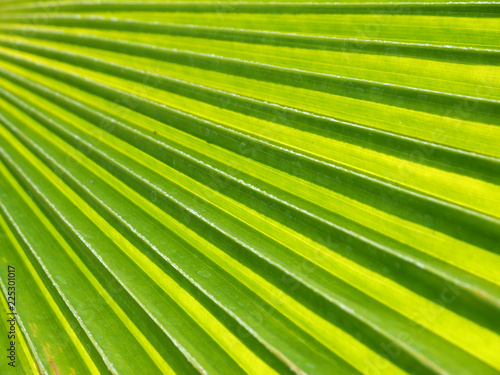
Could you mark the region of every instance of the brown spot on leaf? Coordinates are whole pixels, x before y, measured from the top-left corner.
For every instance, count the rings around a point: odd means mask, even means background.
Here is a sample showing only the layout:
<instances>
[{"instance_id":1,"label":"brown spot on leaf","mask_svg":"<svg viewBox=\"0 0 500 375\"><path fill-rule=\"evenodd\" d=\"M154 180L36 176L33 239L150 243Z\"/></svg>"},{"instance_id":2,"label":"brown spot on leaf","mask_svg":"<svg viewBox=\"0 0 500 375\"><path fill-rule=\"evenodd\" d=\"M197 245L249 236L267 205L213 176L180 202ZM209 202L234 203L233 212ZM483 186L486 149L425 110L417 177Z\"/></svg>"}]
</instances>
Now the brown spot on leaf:
<instances>
[{"instance_id":1,"label":"brown spot on leaf","mask_svg":"<svg viewBox=\"0 0 500 375\"><path fill-rule=\"evenodd\" d=\"M58 369L56 365L52 359L49 359L49 362L52 368L55 375L61 375L61 374Z\"/></svg>"}]
</instances>

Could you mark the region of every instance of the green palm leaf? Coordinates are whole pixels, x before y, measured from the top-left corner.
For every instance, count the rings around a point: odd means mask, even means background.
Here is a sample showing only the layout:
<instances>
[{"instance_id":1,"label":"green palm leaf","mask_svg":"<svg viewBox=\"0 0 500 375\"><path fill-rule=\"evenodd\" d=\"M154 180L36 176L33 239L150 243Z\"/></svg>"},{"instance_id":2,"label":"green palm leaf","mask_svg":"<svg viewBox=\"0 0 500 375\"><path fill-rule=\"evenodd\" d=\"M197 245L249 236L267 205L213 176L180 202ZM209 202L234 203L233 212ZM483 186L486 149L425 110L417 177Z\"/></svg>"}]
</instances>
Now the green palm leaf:
<instances>
[{"instance_id":1,"label":"green palm leaf","mask_svg":"<svg viewBox=\"0 0 500 375\"><path fill-rule=\"evenodd\" d=\"M0 275L5 336L12 330L8 313L16 312L15 339L4 339L7 352L14 341L15 361L4 356L1 374L158 374L162 373L259 374L500 374L500 26L497 2L389 2L145 1L5 1L0 2L0 253L4 271ZM7 297L15 290L15 307Z\"/></svg>"}]
</instances>

